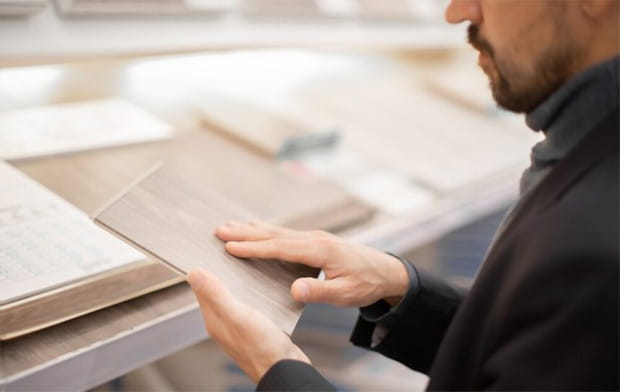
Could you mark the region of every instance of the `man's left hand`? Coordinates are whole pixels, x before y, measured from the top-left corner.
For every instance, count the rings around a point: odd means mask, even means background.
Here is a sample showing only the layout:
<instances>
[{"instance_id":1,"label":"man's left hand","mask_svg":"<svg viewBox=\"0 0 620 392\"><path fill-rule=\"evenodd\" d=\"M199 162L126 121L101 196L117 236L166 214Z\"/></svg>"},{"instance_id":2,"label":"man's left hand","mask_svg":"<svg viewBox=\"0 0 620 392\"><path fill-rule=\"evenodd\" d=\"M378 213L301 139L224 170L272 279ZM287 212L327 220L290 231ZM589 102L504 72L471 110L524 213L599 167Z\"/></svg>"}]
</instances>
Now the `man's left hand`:
<instances>
[{"instance_id":1,"label":"man's left hand","mask_svg":"<svg viewBox=\"0 0 620 392\"><path fill-rule=\"evenodd\" d=\"M258 382L269 369L277 362L284 359L292 359L310 363L308 357L291 341L289 337L264 315L235 299L231 293L224 287L216 277L203 270L194 270L188 275L188 279L201 308L206 328L209 334L239 366L254 382Z\"/></svg>"}]
</instances>

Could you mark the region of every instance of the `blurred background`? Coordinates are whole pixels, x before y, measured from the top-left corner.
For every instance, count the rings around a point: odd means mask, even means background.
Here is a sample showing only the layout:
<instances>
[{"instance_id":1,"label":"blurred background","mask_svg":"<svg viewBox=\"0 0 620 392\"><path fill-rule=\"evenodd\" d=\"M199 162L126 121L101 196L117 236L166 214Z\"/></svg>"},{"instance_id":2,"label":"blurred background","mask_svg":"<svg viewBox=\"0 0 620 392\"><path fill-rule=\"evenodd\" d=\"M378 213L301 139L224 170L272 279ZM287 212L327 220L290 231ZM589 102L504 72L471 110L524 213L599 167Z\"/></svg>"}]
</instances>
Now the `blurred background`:
<instances>
[{"instance_id":1,"label":"blurred background","mask_svg":"<svg viewBox=\"0 0 620 392\"><path fill-rule=\"evenodd\" d=\"M494 231L516 195L519 176L528 163L529 150L539 137L525 127L520 117L497 109L487 88L487 80L478 68L476 56L466 43L465 26L449 26L443 20L444 0L0 0L0 157L28 169L36 153L23 148L62 139L84 142L83 123L76 125L77 117L64 117L44 134L12 129L2 117L23 110L63 104L118 99L132 103L170 124L177 136L189 129L215 133L247 149L302 184L325 180L367 205L374 213L362 221L350 222L333 229L336 233L408 256L421 268L429 269L465 287L471 284ZM423 390L427 378L380 356L349 346L348 337L358 310L308 305L293 337L321 371L336 385L346 391L381 390ZM247 391L255 387L208 339L95 388L99 391L142 390L202 390ZM101 131L101 119L93 116L84 120L91 133Z\"/></svg>"}]
</instances>

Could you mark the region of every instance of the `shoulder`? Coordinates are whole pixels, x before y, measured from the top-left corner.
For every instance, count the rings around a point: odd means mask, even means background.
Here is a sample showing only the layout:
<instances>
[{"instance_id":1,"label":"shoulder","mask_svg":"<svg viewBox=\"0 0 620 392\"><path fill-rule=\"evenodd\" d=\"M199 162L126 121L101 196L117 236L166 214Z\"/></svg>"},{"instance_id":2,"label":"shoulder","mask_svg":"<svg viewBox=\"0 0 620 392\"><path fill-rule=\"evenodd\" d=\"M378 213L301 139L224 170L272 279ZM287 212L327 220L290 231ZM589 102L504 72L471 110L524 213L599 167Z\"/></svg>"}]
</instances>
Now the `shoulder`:
<instances>
[{"instance_id":1,"label":"shoulder","mask_svg":"<svg viewBox=\"0 0 620 392\"><path fill-rule=\"evenodd\" d=\"M620 244L619 223L620 216L619 207L620 202L619 189L619 159L617 152L607 158L581 178L561 195L555 203L535 217L519 231L520 244L534 256L550 259L569 259L588 258L609 260L617 269Z\"/></svg>"},{"instance_id":2,"label":"shoulder","mask_svg":"<svg viewBox=\"0 0 620 392\"><path fill-rule=\"evenodd\" d=\"M507 286L501 291L507 298L518 299L517 303L537 303L548 310L568 300L576 304L589 297L595 296L600 304L612 305L617 308L618 302L618 284L620 272L619 193L618 152L609 156L568 188L553 204L517 228L495 259L501 267L497 269L506 277ZM523 296L528 296L529 300L523 300Z\"/></svg>"},{"instance_id":3,"label":"shoulder","mask_svg":"<svg viewBox=\"0 0 620 392\"><path fill-rule=\"evenodd\" d=\"M619 254L620 242L619 223L620 215L619 206L620 202L619 189L619 157L617 151L608 156L594 167L572 183L544 208L537 208L534 213L529 210L520 212L527 216L520 224L513 227L504 240L498 243L499 258L518 257L522 267L525 260L532 260L537 268L551 260L582 259L606 259L617 267ZM537 194L544 193L542 187ZM555 175L552 171L549 176Z\"/></svg>"},{"instance_id":4,"label":"shoulder","mask_svg":"<svg viewBox=\"0 0 620 392\"><path fill-rule=\"evenodd\" d=\"M485 265L485 282L489 284L499 280L503 281L501 290L496 300L503 307L519 307L525 304L527 308L551 313L570 302L576 305L588 300L596 300L606 311L608 306L618 307L618 283L620 272L620 258L618 156L617 152L606 158L567 189L552 205L531 217L509 234Z\"/></svg>"}]
</instances>

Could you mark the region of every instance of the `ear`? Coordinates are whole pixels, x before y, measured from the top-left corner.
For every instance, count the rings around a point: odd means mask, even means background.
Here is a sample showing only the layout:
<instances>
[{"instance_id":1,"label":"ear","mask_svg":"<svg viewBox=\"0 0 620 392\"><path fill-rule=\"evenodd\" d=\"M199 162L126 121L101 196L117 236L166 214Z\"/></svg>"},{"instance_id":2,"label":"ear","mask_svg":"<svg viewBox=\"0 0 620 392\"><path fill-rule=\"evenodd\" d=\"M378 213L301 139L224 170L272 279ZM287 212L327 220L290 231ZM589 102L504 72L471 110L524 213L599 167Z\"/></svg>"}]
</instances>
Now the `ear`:
<instances>
[{"instance_id":1,"label":"ear","mask_svg":"<svg viewBox=\"0 0 620 392\"><path fill-rule=\"evenodd\" d=\"M615 10L617 11L617 0L580 0L579 3L581 11L590 19L599 19L603 16L606 16L610 13Z\"/></svg>"}]
</instances>

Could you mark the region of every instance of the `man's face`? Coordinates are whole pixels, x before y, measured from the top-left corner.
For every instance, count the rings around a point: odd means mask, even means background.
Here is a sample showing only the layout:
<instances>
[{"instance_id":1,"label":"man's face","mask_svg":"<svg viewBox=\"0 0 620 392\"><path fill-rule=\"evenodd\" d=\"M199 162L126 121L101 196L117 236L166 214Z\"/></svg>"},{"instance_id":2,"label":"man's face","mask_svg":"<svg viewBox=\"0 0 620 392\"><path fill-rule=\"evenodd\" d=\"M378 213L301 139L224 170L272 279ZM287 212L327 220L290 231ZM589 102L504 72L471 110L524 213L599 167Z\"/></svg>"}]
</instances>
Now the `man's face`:
<instances>
[{"instance_id":1,"label":"man's face","mask_svg":"<svg viewBox=\"0 0 620 392\"><path fill-rule=\"evenodd\" d=\"M571 75L583 51L574 38L575 34L570 27L568 1L559 0L453 0L446 11L446 19L451 23L470 22L468 33L469 42L480 52L479 64L489 78L493 95L498 104L508 110L516 112L528 112L533 109L567 80Z\"/></svg>"}]
</instances>

